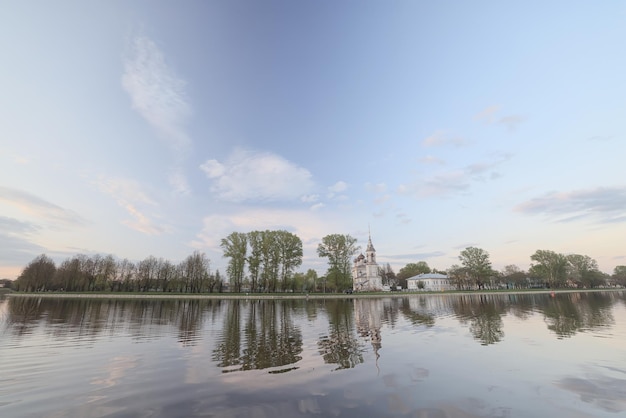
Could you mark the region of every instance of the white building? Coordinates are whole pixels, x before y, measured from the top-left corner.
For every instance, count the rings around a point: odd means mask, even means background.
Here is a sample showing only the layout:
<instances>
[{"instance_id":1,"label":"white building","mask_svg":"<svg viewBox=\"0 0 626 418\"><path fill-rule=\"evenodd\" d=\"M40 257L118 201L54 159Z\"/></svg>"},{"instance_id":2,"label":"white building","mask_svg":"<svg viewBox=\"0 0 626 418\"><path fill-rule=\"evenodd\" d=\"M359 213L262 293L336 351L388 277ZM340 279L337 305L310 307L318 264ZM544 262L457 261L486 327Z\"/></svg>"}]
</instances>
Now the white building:
<instances>
[{"instance_id":1,"label":"white building","mask_svg":"<svg viewBox=\"0 0 626 418\"><path fill-rule=\"evenodd\" d=\"M407 278L407 289L414 291L418 290L425 291L446 291L455 289L454 283L446 275L435 273L430 273L426 274L422 274ZM420 290L420 281L424 285Z\"/></svg>"},{"instance_id":2,"label":"white building","mask_svg":"<svg viewBox=\"0 0 626 418\"><path fill-rule=\"evenodd\" d=\"M361 254L355 258L352 270L353 282L353 290L358 291L381 291L383 287L382 284L382 279L379 274L379 269L376 260L376 252L372 244L370 235L365 255Z\"/></svg>"}]
</instances>

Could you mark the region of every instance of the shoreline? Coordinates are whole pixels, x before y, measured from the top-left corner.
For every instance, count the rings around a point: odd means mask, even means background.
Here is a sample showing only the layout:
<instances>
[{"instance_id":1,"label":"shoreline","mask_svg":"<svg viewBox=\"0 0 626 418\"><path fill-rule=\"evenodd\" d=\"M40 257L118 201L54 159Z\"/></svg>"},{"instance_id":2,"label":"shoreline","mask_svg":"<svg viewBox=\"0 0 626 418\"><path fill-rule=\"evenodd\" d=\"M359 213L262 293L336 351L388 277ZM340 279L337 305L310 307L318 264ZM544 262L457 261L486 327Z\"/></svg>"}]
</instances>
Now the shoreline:
<instances>
[{"instance_id":1,"label":"shoreline","mask_svg":"<svg viewBox=\"0 0 626 418\"><path fill-rule=\"evenodd\" d=\"M390 292L339 294L316 294L265 294L261 293L239 294L218 293L210 294L181 294L133 293L122 294L116 293L55 293L51 292L33 293L21 293L15 292L3 293L4 296L11 297L63 298L108 299L201 299L228 300L246 300L253 299L274 300L279 299L283 300L298 299L350 299L414 297L444 295L507 295L581 293L606 292L615 292L626 291L626 288L607 288L603 289L562 289L552 290L548 289L532 290L512 290L492 291L488 290L468 291L422 292Z\"/></svg>"}]
</instances>

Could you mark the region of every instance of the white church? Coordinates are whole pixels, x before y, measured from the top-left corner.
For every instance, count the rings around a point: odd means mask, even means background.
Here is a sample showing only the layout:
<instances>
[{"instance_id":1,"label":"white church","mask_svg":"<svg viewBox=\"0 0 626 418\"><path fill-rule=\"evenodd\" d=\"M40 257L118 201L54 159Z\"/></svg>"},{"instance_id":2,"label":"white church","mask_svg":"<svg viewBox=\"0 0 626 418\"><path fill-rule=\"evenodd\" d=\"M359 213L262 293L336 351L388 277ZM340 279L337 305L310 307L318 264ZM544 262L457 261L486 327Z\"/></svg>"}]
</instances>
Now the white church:
<instances>
[{"instance_id":1,"label":"white church","mask_svg":"<svg viewBox=\"0 0 626 418\"><path fill-rule=\"evenodd\" d=\"M379 291L383 290L382 279L379 274L379 269L376 260L376 252L372 244L370 234L365 255L361 254L355 258L352 270L353 284L353 290L358 292L365 291Z\"/></svg>"}]
</instances>

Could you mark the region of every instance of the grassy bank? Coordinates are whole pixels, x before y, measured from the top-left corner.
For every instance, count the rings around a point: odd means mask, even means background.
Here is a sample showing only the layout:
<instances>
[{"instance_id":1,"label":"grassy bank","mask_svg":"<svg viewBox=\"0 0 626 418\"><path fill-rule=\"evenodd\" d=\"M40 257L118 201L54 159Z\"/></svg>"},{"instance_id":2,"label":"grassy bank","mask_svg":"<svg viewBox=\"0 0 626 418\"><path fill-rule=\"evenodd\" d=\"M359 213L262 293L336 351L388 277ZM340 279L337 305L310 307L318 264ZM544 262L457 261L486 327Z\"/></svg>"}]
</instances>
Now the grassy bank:
<instances>
[{"instance_id":1,"label":"grassy bank","mask_svg":"<svg viewBox=\"0 0 626 418\"><path fill-rule=\"evenodd\" d=\"M130 293L110 292L70 293L62 292L35 292L31 293L21 292L6 292L13 297L35 297L58 298L105 298L150 299L268 299L334 299L338 298L347 299L353 298L408 297L435 295L493 294L540 294L621 291L625 288L612 288L610 289L560 289L556 290L544 289L512 290L489 290L467 291L425 292L374 292L347 294L325 293L312 293L308 294L302 293L215 293L200 294L182 293L171 294L143 292Z\"/></svg>"}]
</instances>

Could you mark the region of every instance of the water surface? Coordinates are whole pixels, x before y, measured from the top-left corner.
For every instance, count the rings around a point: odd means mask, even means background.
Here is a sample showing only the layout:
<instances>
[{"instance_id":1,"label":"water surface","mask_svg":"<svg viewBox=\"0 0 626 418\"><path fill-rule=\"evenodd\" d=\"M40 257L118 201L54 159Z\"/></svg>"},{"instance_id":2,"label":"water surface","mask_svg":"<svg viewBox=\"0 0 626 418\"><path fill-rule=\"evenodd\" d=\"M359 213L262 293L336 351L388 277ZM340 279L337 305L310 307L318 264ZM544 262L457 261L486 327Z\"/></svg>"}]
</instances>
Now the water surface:
<instances>
[{"instance_id":1,"label":"water surface","mask_svg":"<svg viewBox=\"0 0 626 418\"><path fill-rule=\"evenodd\" d=\"M297 417L301 416L358 417L615 417L626 414L626 294L622 292L502 295L419 295L401 298L302 300L69 299L59 298L11 297L0 300L0 417Z\"/></svg>"}]
</instances>

